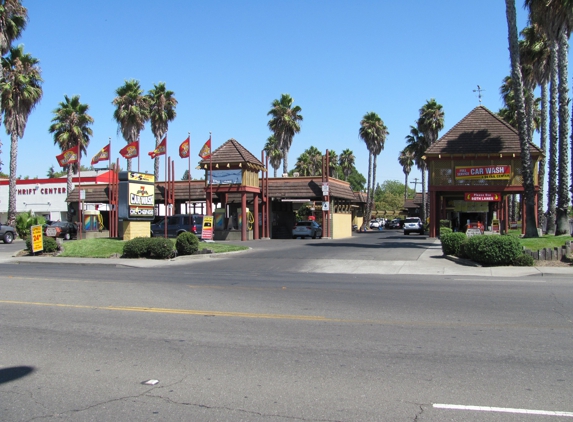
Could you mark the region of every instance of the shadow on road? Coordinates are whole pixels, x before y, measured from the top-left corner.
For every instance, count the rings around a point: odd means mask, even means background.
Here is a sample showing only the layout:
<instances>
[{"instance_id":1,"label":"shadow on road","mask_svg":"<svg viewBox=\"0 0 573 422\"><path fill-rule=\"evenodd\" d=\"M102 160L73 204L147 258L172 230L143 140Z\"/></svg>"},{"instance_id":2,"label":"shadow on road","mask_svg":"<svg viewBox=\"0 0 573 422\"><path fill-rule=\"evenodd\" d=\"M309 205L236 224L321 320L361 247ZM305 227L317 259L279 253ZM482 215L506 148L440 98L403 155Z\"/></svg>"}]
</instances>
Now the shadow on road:
<instances>
[{"instance_id":1,"label":"shadow on road","mask_svg":"<svg viewBox=\"0 0 573 422\"><path fill-rule=\"evenodd\" d=\"M0 384L7 383L26 376L32 373L35 369L29 366L16 366L18 367L13 367L0 369Z\"/></svg>"}]
</instances>

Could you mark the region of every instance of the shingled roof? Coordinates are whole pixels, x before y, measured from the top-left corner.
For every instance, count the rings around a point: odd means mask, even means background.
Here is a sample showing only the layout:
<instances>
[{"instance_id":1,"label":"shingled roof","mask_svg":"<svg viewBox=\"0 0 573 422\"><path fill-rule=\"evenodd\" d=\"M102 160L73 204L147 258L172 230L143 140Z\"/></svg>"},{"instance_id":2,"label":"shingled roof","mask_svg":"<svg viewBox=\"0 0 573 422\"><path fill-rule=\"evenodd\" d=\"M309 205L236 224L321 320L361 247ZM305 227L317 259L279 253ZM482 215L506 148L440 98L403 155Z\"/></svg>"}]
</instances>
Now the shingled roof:
<instances>
[{"instance_id":1,"label":"shingled roof","mask_svg":"<svg viewBox=\"0 0 573 422\"><path fill-rule=\"evenodd\" d=\"M211 159L212 163L221 165L234 164L246 164L247 168L253 169L257 171L261 170L266 171L263 163L237 141L231 138L218 148L213 151ZM199 165L203 168L205 164L209 164L209 160L202 160Z\"/></svg>"},{"instance_id":2,"label":"shingled roof","mask_svg":"<svg viewBox=\"0 0 573 422\"><path fill-rule=\"evenodd\" d=\"M494 113L481 105L474 109L454 126L443 136L426 150L426 156L431 157L439 154L456 155L514 154L521 155L521 148L518 132ZM542 152L535 144L530 144L530 154L539 156Z\"/></svg>"}]
</instances>

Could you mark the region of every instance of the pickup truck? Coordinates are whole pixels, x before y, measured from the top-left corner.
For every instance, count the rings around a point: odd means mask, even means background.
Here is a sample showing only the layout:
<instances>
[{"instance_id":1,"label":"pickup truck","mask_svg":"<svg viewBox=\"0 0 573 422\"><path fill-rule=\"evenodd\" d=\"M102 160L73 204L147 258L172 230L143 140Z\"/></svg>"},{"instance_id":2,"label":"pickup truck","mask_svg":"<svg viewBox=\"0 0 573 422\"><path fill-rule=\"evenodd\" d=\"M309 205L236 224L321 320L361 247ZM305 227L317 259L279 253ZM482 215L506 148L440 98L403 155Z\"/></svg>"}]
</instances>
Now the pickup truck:
<instances>
[{"instance_id":1,"label":"pickup truck","mask_svg":"<svg viewBox=\"0 0 573 422\"><path fill-rule=\"evenodd\" d=\"M8 244L12 243L15 238L16 238L17 234L15 229L11 226L3 224L0 224L0 239L2 239L3 243Z\"/></svg>"}]
</instances>

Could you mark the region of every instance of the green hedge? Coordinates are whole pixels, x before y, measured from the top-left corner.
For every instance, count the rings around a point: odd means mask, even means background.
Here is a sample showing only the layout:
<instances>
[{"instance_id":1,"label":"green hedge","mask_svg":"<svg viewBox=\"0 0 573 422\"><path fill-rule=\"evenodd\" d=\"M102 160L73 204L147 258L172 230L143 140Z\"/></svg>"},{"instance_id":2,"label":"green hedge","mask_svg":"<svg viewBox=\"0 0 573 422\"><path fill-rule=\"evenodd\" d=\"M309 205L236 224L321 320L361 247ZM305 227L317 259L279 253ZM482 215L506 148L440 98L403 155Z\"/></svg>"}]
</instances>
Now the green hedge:
<instances>
[{"instance_id":1,"label":"green hedge","mask_svg":"<svg viewBox=\"0 0 573 422\"><path fill-rule=\"evenodd\" d=\"M147 238L139 237L125 242L123 249L123 256L127 258L148 258L167 259L173 256L173 242L169 239L159 237Z\"/></svg>"},{"instance_id":2,"label":"green hedge","mask_svg":"<svg viewBox=\"0 0 573 422\"><path fill-rule=\"evenodd\" d=\"M468 256L472 260L483 265L490 266L502 266L511 265L515 262L517 258L523 255L523 249L518 238L513 236L483 235L471 236L464 246L464 251Z\"/></svg>"},{"instance_id":3,"label":"green hedge","mask_svg":"<svg viewBox=\"0 0 573 422\"><path fill-rule=\"evenodd\" d=\"M451 232L449 233L445 233L440 235L440 239L442 244L442 250L445 255L449 255L460 256L461 249L463 244L468 240L465 234L457 232Z\"/></svg>"},{"instance_id":4,"label":"green hedge","mask_svg":"<svg viewBox=\"0 0 573 422\"><path fill-rule=\"evenodd\" d=\"M59 246L57 242L54 238L50 237L44 237L43 240L43 251L39 252L40 253L44 252L45 253L52 253L57 251L60 250ZM25 240L26 244L26 250L30 252L31 254L32 250L31 240L29 237Z\"/></svg>"},{"instance_id":5,"label":"green hedge","mask_svg":"<svg viewBox=\"0 0 573 422\"><path fill-rule=\"evenodd\" d=\"M199 249L199 241L196 235L190 232L184 232L177 236L175 247L177 251L178 255L191 255L197 253Z\"/></svg>"}]
</instances>

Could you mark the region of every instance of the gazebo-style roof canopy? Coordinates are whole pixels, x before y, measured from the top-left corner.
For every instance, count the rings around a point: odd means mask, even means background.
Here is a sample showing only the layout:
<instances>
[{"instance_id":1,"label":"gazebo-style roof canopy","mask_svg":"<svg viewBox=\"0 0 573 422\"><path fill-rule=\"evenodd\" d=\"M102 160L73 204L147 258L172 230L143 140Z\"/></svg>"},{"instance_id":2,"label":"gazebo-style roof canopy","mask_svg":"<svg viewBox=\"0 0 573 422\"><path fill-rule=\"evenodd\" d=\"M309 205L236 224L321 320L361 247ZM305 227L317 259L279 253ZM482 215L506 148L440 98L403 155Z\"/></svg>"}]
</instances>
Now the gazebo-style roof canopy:
<instances>
[{"instance_id":1,"label":"gazebo-style roof canopy","mask_svg":"<svg viewBox=\"0 0 573 422\"><path fill-rule=\"evenodd\" d=\"M213 151L211 159L212 163L224 167L236 168L237 167L247 168L256 171L266 171L266 169L261 161L259 160L236 140L231 138L218 148ZM210 160L202 160L199 164L200 168L208 168Z\"/></svg>"},{"instance_id":2,"label":"gazebo-style roof canopy","mask_svg":"<svg viewBox=\"0 0 573 422\"><path fill-rule=\"evenodd\" d=\"M518 132L511 126L494 113L481 105L474 109L454 126L443 136L426 150L427 157L440 155L455 156L468 156L494 154L510 154L521 155L521 148ZM530 142L530 153L537 156L542 154L542 150Z\"/></svg>"}]
</instances>

